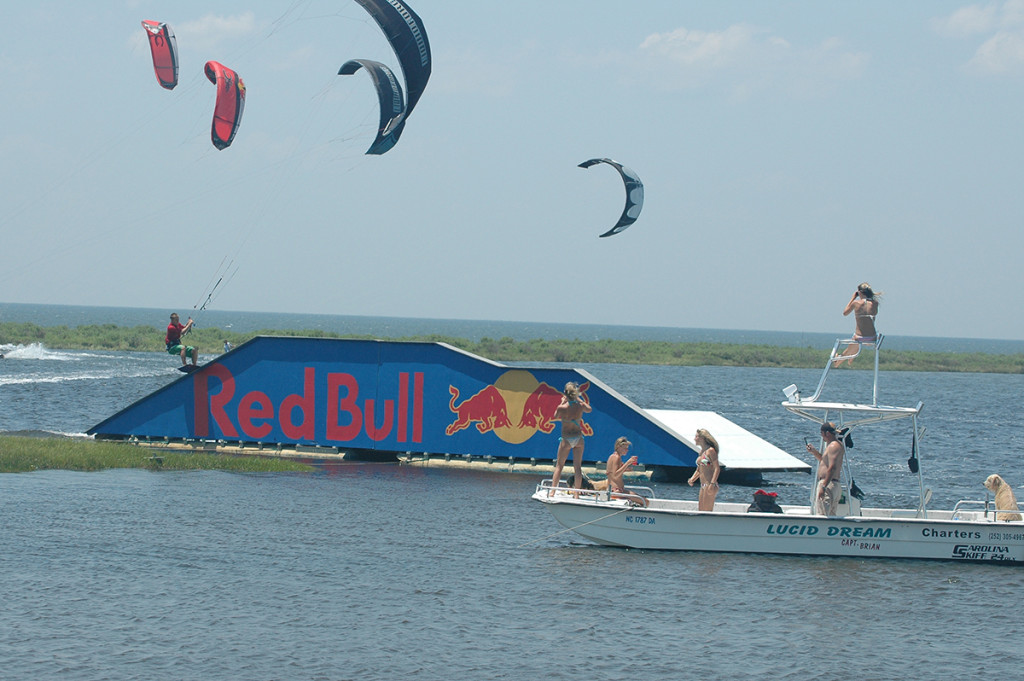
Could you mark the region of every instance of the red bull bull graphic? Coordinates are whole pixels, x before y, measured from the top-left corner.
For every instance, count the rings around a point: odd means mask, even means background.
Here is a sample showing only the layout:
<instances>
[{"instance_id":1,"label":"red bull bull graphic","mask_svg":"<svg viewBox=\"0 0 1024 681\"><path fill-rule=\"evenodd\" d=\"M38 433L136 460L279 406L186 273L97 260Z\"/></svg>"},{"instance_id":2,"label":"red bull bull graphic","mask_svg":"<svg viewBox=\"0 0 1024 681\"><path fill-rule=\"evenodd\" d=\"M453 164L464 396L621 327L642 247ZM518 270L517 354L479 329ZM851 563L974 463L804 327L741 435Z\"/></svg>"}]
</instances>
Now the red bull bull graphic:
<instances>
[{"instance_id":1,"label":"red bull bull graphic","mask_svg":"<svg viewBox=\"0 0 1024 681\"><path fill-rule=\"evenodd\" d=\"M479 433L486 433L496 429L506 429L511 425L508 416L505 398L499 389L492 385L485 388L462 402L457 407L455 403L459 396L459 390L453 386L449 387L452 396L449 407L457 416L456 420L446 428L446 435L451 435L475 423Z\"/></svg>"},{"instance_id":2,"label":"red bull bull graphic","mask_svg":"<svg viewBox=\"0 0 1024 681\"><path fill-rule=\"evenodd\" d=\"M628 436L645 466L693 466L695 453L679 436L664 428L643 411L584 371L562 368L511 368L439 343L298 338L257 337L190 374L169 379L167 385L88 430L100 439L148 439L317 446L401 453L446 454L529 460L552 460L557 452L559 422L552 418L563 396L560 387L571 381L577 383L593 407L581 429L588 438L585 460L604 461L618 435Z\"/></svg>"},{"instance_id":3,"label":"red bull bull graphic","mask_svg":"<svg viewBox=\"0 0 1024 681\"><path fill-rule=\"evenodd\" d=\"M518 426L520 430L538 430L545 434L551 433L555 427L554 415L563 397L563 392L545 383L540 383L526 398ZM593 429L581 418L581 431L584 436L593 436ZM585 395L590 385L589 381L579 384L579 391L581 395Z\"/></svg>"},{"instance_id":4,"label":"red bull bull graphic","mask_svg":"<svg viewBox=\"0 0 1024 681\"><path fill-rule=\"evenodd\" d=\"M563 397L562 391L537 380L531 372L526 370L510 370L502 374L495 382L456 405L460 393L456 385L448 386L452 396L448 407L457 417L446 429L446 435L451 435L475 423L478 433L492 433L502 441L512 444L523 443L538 432L550 434L556 426L553 416ZM593 436L593 429L585 422L581 422L583 435ZM580 392L584 394L590 385L588 381L580 385Z\"/></svg>"}]
</instances>

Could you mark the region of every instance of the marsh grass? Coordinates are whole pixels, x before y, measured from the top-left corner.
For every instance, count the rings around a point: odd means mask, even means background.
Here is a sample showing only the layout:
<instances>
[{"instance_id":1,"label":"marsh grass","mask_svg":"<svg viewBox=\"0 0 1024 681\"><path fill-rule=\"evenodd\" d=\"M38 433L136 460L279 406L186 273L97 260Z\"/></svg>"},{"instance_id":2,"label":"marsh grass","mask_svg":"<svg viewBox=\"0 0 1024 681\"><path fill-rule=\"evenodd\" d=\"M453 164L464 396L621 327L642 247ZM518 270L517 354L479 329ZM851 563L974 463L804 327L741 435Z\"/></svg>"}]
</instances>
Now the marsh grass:
<instances>
[{"instance_id":1,"label":"marsh grass","mask_svg":"<svg viewBox=\"0 0 1024 681\"><path fill-rule=\"evenodd\" d=\"M160 470L216 470L242 472L310 472L316 469L306 464L281 459L201 453L188 453L157 451L138 445L126 443L65 438L35 438L12 436L0 436L0 473L14 473L44 470L93 471L122 468L134 468Z\"/></svg>"},{"instance_id":2,"label":"marsh grass","mask_svg":"<svg viewBox=\"0 0 1024 681\"><path fill-rule=\"evenodd\" d=\"M789 347L719 343L695 343L652 341L603 340L594 341L538 339L519 341L506 337L499 339L483 338L478 341L439 335L424 335L389 340L442 342L495 361L646 364L672 366L721 366L807 368L824 368L831 348ZM117 350L164 352L164 330L146 326L122 327L111 324L70 327L64 326L42 327L32 323L0 322L0 344L23 344L40 343L50 349ZM895 371L973 372L980 373L1024 373L1024 354L1001 355L984 353L963 353L884 350L880 358L880 368ZM369 335L346 335L318 330L264 330L243 334L217 329L199 328L186 338L186 343L198 346L201 353L219 353L225 339L237 346L259 335L297 337L371 339ZM867 350L853 362L853 368L868 369L873 367L873 351Z\"/></svg>"}]
</instances>

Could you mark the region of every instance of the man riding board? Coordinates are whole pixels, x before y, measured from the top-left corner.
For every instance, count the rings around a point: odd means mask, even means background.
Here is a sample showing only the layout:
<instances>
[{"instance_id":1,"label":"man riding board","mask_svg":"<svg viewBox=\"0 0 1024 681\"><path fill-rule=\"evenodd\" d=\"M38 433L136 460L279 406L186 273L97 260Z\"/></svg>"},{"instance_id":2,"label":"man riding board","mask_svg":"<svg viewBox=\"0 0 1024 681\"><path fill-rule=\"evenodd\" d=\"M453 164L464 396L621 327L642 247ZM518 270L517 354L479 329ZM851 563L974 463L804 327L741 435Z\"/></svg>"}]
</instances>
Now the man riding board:
<instances>
[{"instance_id":1,"label":"man riding board","mask_svg":"<svg viewBox=\"0 0 1024 681\"><path fill-rule=\"evenodd\" d=\"M180 324L178 313L172 313L165 338L166 347L168 354L175 355L180 355L182 366L186 366L186 357L191 357L191 362L192 366L197 366L198 351L196 347L183 345L180 338L193 327L194 322L191 316L185 325Z\"/></svg>"}]
</instances>

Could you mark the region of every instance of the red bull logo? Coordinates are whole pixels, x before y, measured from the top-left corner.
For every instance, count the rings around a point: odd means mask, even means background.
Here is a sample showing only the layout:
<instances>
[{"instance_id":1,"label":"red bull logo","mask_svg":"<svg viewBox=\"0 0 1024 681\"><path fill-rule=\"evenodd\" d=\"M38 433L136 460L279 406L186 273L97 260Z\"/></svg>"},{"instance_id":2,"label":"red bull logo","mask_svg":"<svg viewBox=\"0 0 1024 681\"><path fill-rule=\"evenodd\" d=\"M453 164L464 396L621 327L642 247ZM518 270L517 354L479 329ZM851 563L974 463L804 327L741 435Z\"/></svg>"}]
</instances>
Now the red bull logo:
<instances>
[{"instance_id":1,"label":"red bull logo","mask_svg":"<svg viewBox=\"0 0 1024 681\"><path fill-rule=\"evenodd\" d=\"M444 430L448 436L474 425L479 433L493 432L500 440L512 444L518 444L527 441L537 430L549 435L556 427L557 421L553 420L555 412L563 397L562 391L545 383L538 382L531 372L524 370L510 370L501 375L496 382L459 402L460 392L456 386L450 386L451 399L448 406L457 418ZM582 434L589 436L594 433L588 423L582 422ZM587 382L580 385L580 392L584 393L591 385Z\"/></svg>"}]
</instances>

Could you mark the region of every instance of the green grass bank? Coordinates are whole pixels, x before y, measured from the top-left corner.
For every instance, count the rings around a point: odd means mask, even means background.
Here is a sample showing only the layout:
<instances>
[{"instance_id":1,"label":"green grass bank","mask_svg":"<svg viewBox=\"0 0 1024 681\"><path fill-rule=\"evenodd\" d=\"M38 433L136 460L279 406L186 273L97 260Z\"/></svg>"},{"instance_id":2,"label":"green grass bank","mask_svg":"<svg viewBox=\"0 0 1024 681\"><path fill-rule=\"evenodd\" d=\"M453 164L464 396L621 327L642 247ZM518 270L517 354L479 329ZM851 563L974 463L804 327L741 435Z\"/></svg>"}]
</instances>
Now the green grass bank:
<instances>
[{"instance_id":1,"label":"green grass bank","mask_svg":"<svg viewBox=\"0 0 1024 681\"><path fill-rule=\"evenodd\" d=\"M43 470L62 470L87 472L114 469L134 468L139 469L187 471L194 470L215 470L250 473L273 472L312 472L314 467L299 462L263 457L245 457L220 454L156 451L139 445L115 442L52 437L38 438L11 436L0 436L0 473L19 473Z\"/></svg>"},{"instance_id":2,"label":"green grass bank","mask_svg":"<svg viewBox=\"0 0 1024 681\"><path fill-rule=\"evenodd\" d=\"M679 343L654 341L600 340L536 340L518 341L510 338L470 340L439 335L429 335L390 339L395 340L445 342L461 349L497 361L644 364L652 365L823 368L831 348L787 347L717 343ZM40 343L49 349L163 351L164 330L149 326L121 327L113 324L70 327L64 326L44 327L31 323L0 323L0 344L23 344ZM890 350L884 348L879 365L884 370L1024 374L1024 354L951 353ZM186 337L188 343L199 347L201 353L220 353L225 339L236 346L258 335L370 339L370 336L349 336L317 330L263 330L245 334L201 327ZM853 362L855 368L869 369L873 366L873 351L867 350Z\"/></svg>"}]
</instances>

